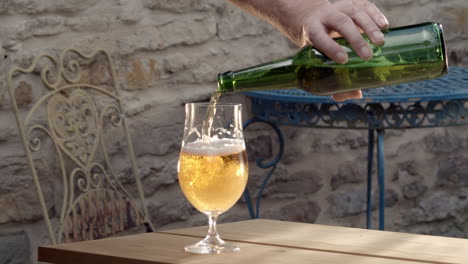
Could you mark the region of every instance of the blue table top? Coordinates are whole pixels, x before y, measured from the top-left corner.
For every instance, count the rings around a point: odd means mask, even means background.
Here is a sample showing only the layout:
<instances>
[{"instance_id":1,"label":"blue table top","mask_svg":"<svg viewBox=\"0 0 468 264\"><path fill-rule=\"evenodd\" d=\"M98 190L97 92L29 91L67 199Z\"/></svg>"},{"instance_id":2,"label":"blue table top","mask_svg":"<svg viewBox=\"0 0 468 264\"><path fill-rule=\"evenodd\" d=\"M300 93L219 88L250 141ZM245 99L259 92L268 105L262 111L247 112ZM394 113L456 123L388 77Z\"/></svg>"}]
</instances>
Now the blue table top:
<instances>
[{"instance_id":1,"label":"blue table top","mask_svg":"<svg viewBox=\"0 0 468 264\"><path fill-rule=\"evenodd\" d=\"M363 98L356 100L348 100L342 103L353 103L357 104L368 103L385 103L439 101L461 99L468 99L468 68L451 66L450 65L448 74L440 78L429 80L410 83L363 90ZM252 97L263 99L289 102L308 103L337 103L328 96L317 96L301 90L294 89L292 90L283 90L265 91L247 92L243 93Z\"/></svg>"}]
</instances>

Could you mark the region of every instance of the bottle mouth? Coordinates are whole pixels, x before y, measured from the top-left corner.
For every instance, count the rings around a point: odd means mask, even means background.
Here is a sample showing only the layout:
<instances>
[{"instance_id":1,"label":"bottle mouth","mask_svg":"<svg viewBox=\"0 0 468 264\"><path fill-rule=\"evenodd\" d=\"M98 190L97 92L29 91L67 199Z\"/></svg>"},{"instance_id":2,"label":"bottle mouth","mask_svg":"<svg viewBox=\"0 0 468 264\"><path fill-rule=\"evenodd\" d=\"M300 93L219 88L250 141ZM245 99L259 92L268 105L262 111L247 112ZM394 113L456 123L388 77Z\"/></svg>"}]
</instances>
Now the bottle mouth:
<instances>
[{"instance_id":1,"label":"bottle mouth","mask_svg":"<svg viewBox=\"0 0 468 264\"><path fill-rule=\"evenodd\" d=\"M448 72L448 59L446 45L445 41L444 34L443 26L439 23L435 23L435 24L440 32L440 40L439 38L441 48L442 50L442 54L444 63L444 67L442 73L443 74L447 74Z\"/></svg>"}]
</instances>

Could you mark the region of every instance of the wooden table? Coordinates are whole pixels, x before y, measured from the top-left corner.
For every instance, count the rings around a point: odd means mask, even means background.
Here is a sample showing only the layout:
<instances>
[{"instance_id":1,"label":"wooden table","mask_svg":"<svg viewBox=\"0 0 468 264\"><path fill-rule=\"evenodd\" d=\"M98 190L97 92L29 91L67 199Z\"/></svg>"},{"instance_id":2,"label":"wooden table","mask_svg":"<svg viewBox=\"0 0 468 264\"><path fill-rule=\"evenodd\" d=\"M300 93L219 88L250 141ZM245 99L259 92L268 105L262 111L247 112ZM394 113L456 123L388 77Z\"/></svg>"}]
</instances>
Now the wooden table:
<instances>
[{"instance_id":1,"label":"wooden table","mask_svg":"<svg viewBox=\"0 0 468 264\"><path fill-rule=\"evenodd\" d=\"M257 219L219 225L218 229L223 239L239 245L242 250L238 253L232 253L217 255L201 255L186 253L183 248L186 245L195 243L205 236L207 230L207 226L111 238L82 242L39 247L38 256L39 261L70 264L79 263L121 264L176 263L206 264L217 263L283 263L287 264L306 263L331 264L392 264L399 263L404 264L419 263L468 263L468 240L462 239L361 229Z\"/></svg>"}]
</instances>

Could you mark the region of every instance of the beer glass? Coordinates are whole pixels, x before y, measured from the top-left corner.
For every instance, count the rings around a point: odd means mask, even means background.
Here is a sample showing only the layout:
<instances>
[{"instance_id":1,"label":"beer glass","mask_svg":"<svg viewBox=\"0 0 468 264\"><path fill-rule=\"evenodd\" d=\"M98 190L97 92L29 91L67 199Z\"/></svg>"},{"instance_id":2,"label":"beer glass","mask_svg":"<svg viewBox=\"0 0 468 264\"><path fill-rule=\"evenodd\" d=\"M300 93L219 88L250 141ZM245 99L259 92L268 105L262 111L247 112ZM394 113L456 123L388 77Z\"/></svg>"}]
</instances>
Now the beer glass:
<instances>
[{"instance_id":1,"label":"beer glass","mask_svg":"<svg viewBox=\"0 0 468 264\"><path fill-rule=\"evenodd\" d=\"M239 252L239 247L225 242L221 239L216 230L216 223L218 216L226 211L234 205L240 197L244 190L248 179L248 166L242 127L240 104L218 103L208 117L208 103L189 103L185 105L186 115L183 139L178 166L179 183L184 194L191 204L197 209L209 217L209 228L207 236L199 242L185 247L188 252L204 254L218 254L224 252ZM208 118L211 122L207 123Z\"/></svg>"}]
</instances>

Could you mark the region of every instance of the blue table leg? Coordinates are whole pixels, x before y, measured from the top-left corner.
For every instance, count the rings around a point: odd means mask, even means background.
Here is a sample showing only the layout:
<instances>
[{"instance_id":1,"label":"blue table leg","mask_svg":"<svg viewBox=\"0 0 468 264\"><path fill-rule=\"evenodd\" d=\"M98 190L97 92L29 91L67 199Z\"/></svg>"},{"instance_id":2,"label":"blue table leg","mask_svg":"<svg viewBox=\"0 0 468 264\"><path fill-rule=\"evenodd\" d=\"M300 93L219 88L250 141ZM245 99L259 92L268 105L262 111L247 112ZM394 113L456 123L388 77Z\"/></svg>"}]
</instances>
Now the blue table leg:
<instances>
[{"instance_id":1,"label":"blue table leg","mask_svg":"<svg viewBox=\"0 0 468 264\"><path fill-rule=\"evenodd\" d=\"M384 230L385 222L384 223L385 212L384 214L385 206L385 187L384 154L384 130L382 129L378 129L377 132L378 142L377 146L378 172L379 195L379 228L380 230Z\"/></svg>"},{"instance_id":2,"label":"blue table leg","mask_svg":"<svg viewBox=\"0 0 468 264\"><path fill-rule=\"evenodd\" d=\"M367 229L371 229L372 227L372 174L373 160L374 140L374 136L375 132L374 129L369 129L368 132L368 164L367 185Z\"/></svg>"}]
</instances>

